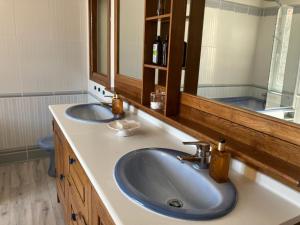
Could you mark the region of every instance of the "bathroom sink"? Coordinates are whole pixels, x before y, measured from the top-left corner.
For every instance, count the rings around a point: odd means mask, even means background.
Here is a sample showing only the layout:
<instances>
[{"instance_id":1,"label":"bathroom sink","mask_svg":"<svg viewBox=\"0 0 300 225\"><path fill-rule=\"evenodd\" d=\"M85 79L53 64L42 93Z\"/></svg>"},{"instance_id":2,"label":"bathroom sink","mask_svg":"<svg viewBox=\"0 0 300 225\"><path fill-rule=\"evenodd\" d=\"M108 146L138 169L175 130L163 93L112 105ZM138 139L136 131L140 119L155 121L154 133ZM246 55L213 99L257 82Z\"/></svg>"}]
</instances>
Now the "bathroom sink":
<instances>
[{"instance_id":1,"label":"bathroom sink","mask_svg":"<svg viewBox=\"0 0 300 225\"><path fill-rule=\"evenodd\" d=\"M83 121L96 122L103 123L110 122L119 118L118 116L114 115L109 107L103 104L98 104L95 103L91 104L82 104L69 107L66 111L66 114L71 118Z\"/></svg>"},{"instance_id":2,"label":"bathroom sink","mask_svg":"<svg viewBox=\"0 0 300 225\"><path fill-rule=\"evenodd\" d=\"M174 150L157 148L147 148L131 152L123 156L117 163L115 169L115 177L116 181L123 193L136 202L143 206L156 212L164 215L182 219L193 220L208 220L218 218L227 214L233 210L236 204L237 198L237 192L235 186L230 182L220 184L215 182L209 175L207 169L200 169L197 164L190 162L182 162L177 159L177 156L186 156L187 154Z\"/></svg>"}]
</instances>

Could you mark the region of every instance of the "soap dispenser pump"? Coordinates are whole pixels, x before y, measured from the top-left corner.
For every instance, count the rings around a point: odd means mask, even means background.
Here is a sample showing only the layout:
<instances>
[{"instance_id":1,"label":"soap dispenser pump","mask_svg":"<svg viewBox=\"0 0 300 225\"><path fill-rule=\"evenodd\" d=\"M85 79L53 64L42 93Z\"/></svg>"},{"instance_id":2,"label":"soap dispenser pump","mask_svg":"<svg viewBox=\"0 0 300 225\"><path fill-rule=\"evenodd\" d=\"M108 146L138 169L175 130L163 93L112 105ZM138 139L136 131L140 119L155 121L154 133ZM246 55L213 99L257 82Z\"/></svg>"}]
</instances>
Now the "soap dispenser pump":
<instances>
[{"instance_id":1,"label":"soap dispenser pump","mask_svg":"<svg viewBox=\"0 0 300 225\"><path fill-rule=\"evenodd\" d=\"M225 146L225 140L223 140L218 143L218 146L216 150L215 147L212 151L211 159L210 163L209 172L210 176L218 183L223 183L228 182L228 176L231 156L229 152L226 151Z\"/></svg>"},{"instance_id":2,"label":"soap dispenser pump","mask_svg":"<svg viewBox=\"0 0 300 225\"><path fill-rule=\"evenodd\" d=\"M121 116L124 114L123 107L123 101L119 95L120 94L114 93L114 95L112 99L112 112L114 115Z\"/></svg>"}]
</instances>

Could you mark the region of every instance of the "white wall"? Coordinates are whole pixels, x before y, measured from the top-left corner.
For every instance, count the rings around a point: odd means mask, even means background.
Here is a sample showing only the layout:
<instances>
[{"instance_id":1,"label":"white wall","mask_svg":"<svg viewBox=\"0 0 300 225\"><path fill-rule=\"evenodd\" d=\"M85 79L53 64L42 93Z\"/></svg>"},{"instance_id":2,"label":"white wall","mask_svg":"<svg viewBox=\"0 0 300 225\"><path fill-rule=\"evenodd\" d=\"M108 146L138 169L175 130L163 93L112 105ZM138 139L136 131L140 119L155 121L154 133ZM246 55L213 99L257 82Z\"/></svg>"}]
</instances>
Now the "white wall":
<instances>
[{"instance_id":1,"label":"white wall","mask_svg":"<svg viewBox=\"0 0 300 225\"><path fill-rule=\"evenodd\" d=\"M0 78L2 82L0 84L0 94L15 93L49 92L83 90L87 89L87 65L86 61L87 57L87 0L0 0Z\"/></svg>"},{"instance_id":2,"label":"white wall","mask_svg":"<svg viewBox=\"0 0 300 225\"><path fill-rule=\"evenodd\" d=\"M119 73L125 75L137 78L142 80L143 67L143 63L144 31L144 21L145 17L144 12L145 6L144 1L136 0L129 0L123 1L121 0L119 7L120 16L119 14Z\"/></svg>"},{"instance_id":3,"label":"white wall","mask_svg":"<svg viewBox=\"0 0 300 225\"><path fill-rule=\"evenodd\" d=\"M290 38L287 59L286 69L285 71L284 90L290 92L294 92L295 87L296 79L298 72L300 57L300 27L300 14L294 14L293 17L291 28Z\"/></svg>"},{"instance_id":4,"label":"white wall","mask_svg":"<svg viewBox=\"0 0 300 225\"><path fill-rule=\"evenodd\" d=\"M255 85L267 88L269 79L271 60L272 60L273 38L276 26L277 16L265 16L260 18L260 20L257 38L257 43L255 49L255 53L253 67L252 81L251 82Z\"/></svg>"},{"instance_id":5,"label":"white wall","mask_svg":"<svg viewBox=\"0 0 300 225\"><path fill-rule=\"evenodd\" d=\"M97 16L98 14L97 21L97 72L98 72L102 74L108 74L108 59L107 57L108 53L108 49L107 45L110 44L108 38L108 22L109 20L107 11L108 7L108 4L110 0L99 0L97 4Z\"/></svg>"},{"instance_id":6,"label":"white wall","mask_svg":"<svg viewBox=\"0 0 300 225\"><path fill-rule=\"evenodd\" d=\"M273 39L276 23L277 15L255 16L244 13L235 12L235 10L226 10L218 8L206 7L204 22L204 33L202 45L199 79L199 86L207 86L198 89L198 94L210 98L233 97L245 96L249 95L255 97L262 98L265 93L262 88L267 88L269 79L271 58L272 59ZM297 27L300 14L294 14L288 59L286 73L290 78L294 76L297 69L300 51L298 49L299 41L299 30ZM261 8L263 6L279 6L273 3L267 4L263 1L234 0L233 2L256 6ZM288 90L295 83L294 79L287 79L291 84L285 86ZM300 3L299 1L283 1L283 3ZM250 85L248 86L238 87L238 85ZM263 87L258 89L255 87ZM215 85L220 87L213 87Z\"/></svg>"},{"instance_id":7,"label":"white wall","mask_svg":"<svg viewBox=\"0 0 300 225\"><path fill-rule=\"evenodd\" d=\"M262 0L231 0L231 2L234 2L244 4L255 6L260 7L262 6L264 1Z\"/></svg>"},{"instance_id":8,"label":"white wall","mask_svg":"<svg viewBox=\"0 0 300 225\"><path fill-rule=\"evenodd\" d=\"M249 96L253 91L247 85L252 85L253 66L255 59L257 40L257 36L260 26L260 17L254 15L216 8L210 7L206 7L205 11L202 46L199 76L199 86L209 86L200 88L199 87L198 94L199 95L211 98ZM235 1L233 2L257 6L261 6L261 1L247 1ZM221 85L225 87L212 87L215 85Z\"/></svg>"},{"instance_id":9,"label":"white wall","mask_svg":"<svg viewBox=\"0 0 300 225\"><path fill-rule=\"evenodd\" d=\"M259 17L246 14L237 13L230 11L207 7L205 13L204 30L203 34L204 34L202 45L202 54L201 59L199 84L247 84L250 82L249 78L252 73L254 53L255 54L256 39L259 23Z\"/></svg>"},{"instance_id":10,"label":"white wall","mask_svg":"<svg viewBox=\"0 0 300 225\"><path fill-rule=\"evenodd\" d=\"M293 5L299 4L299 0L280 0L280 1L282 4ZM278 4L276 3L271 2L263 1L263 7L271 7L278 6Z\"/></svg>"},{"instance_id":11,"label":"white wall","mask_svg":"<svg viewBox=\"0 0 300 225\"><path fill-rule=\"evenodd\" d=\"M38 138L51 133L51 118L48 112L48 104L86 102L88 97L84 94L87 90L88 67L88 0L0 0L0 151L28 150L35 145Z\"/></svg>"}]
</instances>

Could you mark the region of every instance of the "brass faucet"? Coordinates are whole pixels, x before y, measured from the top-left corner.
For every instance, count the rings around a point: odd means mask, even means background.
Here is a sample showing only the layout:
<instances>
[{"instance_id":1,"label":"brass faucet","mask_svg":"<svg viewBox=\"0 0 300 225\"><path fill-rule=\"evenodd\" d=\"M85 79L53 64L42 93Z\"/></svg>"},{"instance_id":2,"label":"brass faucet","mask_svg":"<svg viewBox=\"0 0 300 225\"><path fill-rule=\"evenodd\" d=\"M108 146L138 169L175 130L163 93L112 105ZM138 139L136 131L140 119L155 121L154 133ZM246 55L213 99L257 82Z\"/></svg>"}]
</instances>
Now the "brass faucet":
<instances>
[{"instance_id":1,"label":"brass faucet","mask_svg":"<svg viewBox=\"0 0 300 225\"><path fill-rule=\"evenodd\" d=\"M194 162L198 162L200 168L202 169L206 169L209 167L209 163L211 154L211 145L207 142L198 141L194 142L183 142L184 145L195 145L197 149L196 153L195 155L187 156L177 156L177 159L181 161L187 161Z\"/></svg>"}]
</instances>

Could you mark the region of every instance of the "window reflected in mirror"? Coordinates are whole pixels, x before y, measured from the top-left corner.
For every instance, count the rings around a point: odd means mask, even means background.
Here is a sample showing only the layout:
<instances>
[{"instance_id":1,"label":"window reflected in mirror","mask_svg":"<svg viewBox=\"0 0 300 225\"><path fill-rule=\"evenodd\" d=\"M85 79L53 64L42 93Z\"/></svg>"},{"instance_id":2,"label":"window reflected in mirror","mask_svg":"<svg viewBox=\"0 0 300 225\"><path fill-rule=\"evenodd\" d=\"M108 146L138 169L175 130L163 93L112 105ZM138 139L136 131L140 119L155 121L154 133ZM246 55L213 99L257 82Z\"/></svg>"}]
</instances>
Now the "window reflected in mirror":
<instances>
[{"instance_id":1,"label":"window reflected in mirror","mask_svg":"<svg viewBox=\"0 0 300 225\"><path fill-rule=\"evenodd\" d=\"M91 69L90 78L94 81L107 87L110 87L110 0L89 0L90 18L90 59Z\"/></svg>"},{"instance_id":2,"label":"window reflected in mirror","mask_svg":"<svg viewBox=\"0 0 300 225\"><path fill-rule=\"evenodd\" d=\"M108 8L109 0L97 0L97 73L104 74L108 74L108 53L109 47L108 49L109 44L108 35L109 30L108 25L109 25L109 21Z\"/></svg>"},{"instance_id":3,"label":"window reflected in mirror","mask_svg":"<svg viewBox=\"0 0 300 225\"><path fill-rule=\"evenodd\" d=\"M225 1L206 0L201 51L201 57L199 67L199 73L194 71L194 79L198 79L198 84L191 89L184 85L184 78L188 84L190 77L183 78L182 88L184 92L194 94L226 104L254 111L296 123L300 123L300 75L299 70L300 48L300 4L290 4L288 0L274 1L239 1L235 0ZM187 27L192 22L188 18ZM203 25L199 25L200 33Z\"/></svg>"},{"instance_id":4,"label":"window reflected in mirror","mask_svg":"<svg viewBox=\"0 0 300 225\"><path fill-rule=\"evenodd\" d=\"M142 79L143 67L143 54L144 32L144 24L145 14L144 10L140 10L145 8L145 2L140 0L119 0L118 3L118 65L118 69L117 73L121 75L132 77L138 79Z\"/></svg>"}]
</instances>

